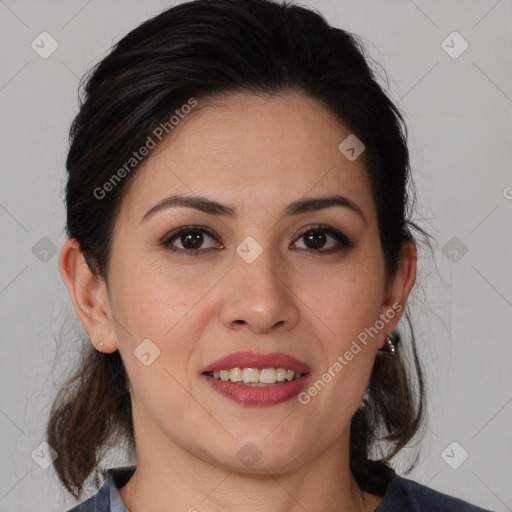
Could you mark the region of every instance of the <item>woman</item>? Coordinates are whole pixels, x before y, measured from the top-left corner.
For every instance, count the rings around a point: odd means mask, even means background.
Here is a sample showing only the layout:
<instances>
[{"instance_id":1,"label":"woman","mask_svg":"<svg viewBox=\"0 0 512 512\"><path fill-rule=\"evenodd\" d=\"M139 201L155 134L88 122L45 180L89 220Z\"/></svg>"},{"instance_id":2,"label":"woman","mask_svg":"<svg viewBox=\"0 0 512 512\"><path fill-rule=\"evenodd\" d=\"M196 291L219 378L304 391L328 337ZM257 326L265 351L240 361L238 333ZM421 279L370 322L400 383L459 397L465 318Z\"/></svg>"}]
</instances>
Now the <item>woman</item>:
<instances>
[{"instance_id":1,"label":"woman","mask_svg":"<svg viewBox=\"0 0 512 512\"><path fill-rule=\"evenodd\" d=\"M66 195L68 239L60 250L59 265L76 312L91 341L80 368L55 399L48 426L48 443L60 454L54 465L65 487L78 498L87 479L96 471L106 448L125 442L136 451L136 465L107 470L102 488L72 511L284 510L406 511L483 510L396 475L389 461L421 431L425 415L423 378L412 335L399 337L398 322L407 319L406 304L416 276L416 242L411 230L427 236L407 218L410 180L406 130L399 112L377 83L354 36L328 25L320 15L301 7L262 0L197 0L173 7L131 31L94 70L87 82L83 104L72 126Z\"/></svg>"}]
</instances>

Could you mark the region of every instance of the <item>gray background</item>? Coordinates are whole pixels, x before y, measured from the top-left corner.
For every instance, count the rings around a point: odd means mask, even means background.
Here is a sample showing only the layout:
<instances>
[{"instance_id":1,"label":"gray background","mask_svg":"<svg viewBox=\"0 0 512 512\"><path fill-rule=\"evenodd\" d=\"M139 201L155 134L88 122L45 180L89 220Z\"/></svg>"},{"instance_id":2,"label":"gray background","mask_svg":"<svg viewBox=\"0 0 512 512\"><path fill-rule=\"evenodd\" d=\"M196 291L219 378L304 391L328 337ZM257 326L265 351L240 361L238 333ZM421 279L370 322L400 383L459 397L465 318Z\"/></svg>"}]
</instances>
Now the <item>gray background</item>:
<instances>
[{"instance_id":1,"label":"gray background","mask_svg":"<svg viewBox=\"0 0 512 512\"><path fill-rule=\"evenodd\" d=\"M381 63L388 73L390 93L406 116L410 131L413 170L419 196L415 217L436 238L434 257L424 250L420 255L418 281L412 307L417 316L416 333L429 384L430 421L417 467L409 478L496 511L512 510L510 458L512 454L511 318L512 314L512 186L511 157L512 69L510 55L512 44L512 0L445 1L407 0L381 1L323 0L302 2L317 8L333 23L361 35L371 56ZM0 278L1 357L0 446L0 511L61 511L75 503L62 489L51 466L44 470L31 456L44 439L44 427L56 384L81 326L67 326L64 316L73 309L58 270L58 251L65 240L63 194L68 127L77 111L77 86L82 73L104 56L110 46L138 23L172 4L166 1L46 1L0 0L1 75L0 82L2 184L0 190L0 223L2 231ZM44 60L30 45L45 30L59 43L56 51ZM463 47L458 35L447 40L451 57L441 44L455 30L469 45L465 53L453 58ZM55 363L60 330L68 344ZM397 461L398 470L406 463L406 452ZM465 451L470 455L461 465Z\"/></svg>"}]
</instances>

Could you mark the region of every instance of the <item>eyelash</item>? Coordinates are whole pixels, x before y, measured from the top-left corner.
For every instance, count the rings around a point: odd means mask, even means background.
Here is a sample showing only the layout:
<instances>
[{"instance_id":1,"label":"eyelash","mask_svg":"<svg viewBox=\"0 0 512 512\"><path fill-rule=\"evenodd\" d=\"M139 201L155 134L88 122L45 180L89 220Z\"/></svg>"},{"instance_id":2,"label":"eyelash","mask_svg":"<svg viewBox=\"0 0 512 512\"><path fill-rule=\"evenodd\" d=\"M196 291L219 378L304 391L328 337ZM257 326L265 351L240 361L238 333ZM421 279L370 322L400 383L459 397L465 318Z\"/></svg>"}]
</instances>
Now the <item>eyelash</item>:
<instances>
[{"instance_id":1,"label":"eyelash","mask_svg":"<svg viewBox=\"0 0 512 512\"><path fill-rule=\"evenodd\" d=\"M318 231L330 235L335 238L339 245L328 250L300 249L311 255L327 254L331 254L355 247L355 242L345 234L325 225L319 224L317 225L309 226L296 237L297 241L311 231ZM211 249L205 249L187 250L174 247L170 244L183 234L194 232L203 232L215 240L215 236L208 227L199 225L191 225L189 226L184 226L170 233L161 243L163 247L173 253L180 253L187 256L195 256L202 252L205 252Z\"/></svg>"}]
</instances>

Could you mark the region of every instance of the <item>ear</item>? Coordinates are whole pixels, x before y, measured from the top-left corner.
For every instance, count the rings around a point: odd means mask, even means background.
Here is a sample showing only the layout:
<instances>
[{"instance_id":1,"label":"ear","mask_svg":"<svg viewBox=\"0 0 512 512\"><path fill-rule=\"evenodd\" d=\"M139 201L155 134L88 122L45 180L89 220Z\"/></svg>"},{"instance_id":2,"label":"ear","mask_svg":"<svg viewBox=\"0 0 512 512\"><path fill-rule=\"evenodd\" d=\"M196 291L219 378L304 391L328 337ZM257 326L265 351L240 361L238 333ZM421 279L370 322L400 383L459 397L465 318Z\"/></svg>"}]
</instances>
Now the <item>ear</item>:
<instances>
[{"instance_id":1,"label":"ear","mask_svg":"<svg viewBox=\"0 0 512 512\"><path fill-rule=\"evenodd\" d=\"M403 242L400 252L395 275L391 278L384 293L381 315L386 319L386 325L378 344L380 349L384 348L386 335L394 330L398 323L403 313L410 292L414 284L416 275L417 252L416 247L412 241L407 240Z\"/></svg>"},{"instance_id":2,"label":"ear","mask_svg":"<svg viewBox=\"0 0 512 512\"><path fill-rule=\"evenodd\" d=\"M96 277L89 268L81 251L77 240L70 238L63 244L59 256L59 267L62 278L66 286L76 313L88 334L92 344L98 350L105 353L114 352L118 347L117 340L112 320L106 285L103 279Z\"/></svg>"}]
</instances>

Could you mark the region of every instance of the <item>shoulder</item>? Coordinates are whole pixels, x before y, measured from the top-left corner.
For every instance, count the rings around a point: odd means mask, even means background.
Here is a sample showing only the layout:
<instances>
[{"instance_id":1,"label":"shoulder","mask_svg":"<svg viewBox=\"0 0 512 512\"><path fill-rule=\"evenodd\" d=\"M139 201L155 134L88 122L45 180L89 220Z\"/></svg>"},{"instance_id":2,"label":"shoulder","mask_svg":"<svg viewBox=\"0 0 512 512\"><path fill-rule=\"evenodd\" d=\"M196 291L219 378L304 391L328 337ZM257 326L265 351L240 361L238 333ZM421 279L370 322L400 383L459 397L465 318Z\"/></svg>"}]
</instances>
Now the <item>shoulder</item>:
<instances>
[{"instance_id":1,"label":"shoulder","mask_svg":"<svg viewBox=\"0 0 512 512\"><path fill-rule=\"evenodd\" d=\"M136 469L135 465L131 466L112 468L107 471L104 483L95 494L84 501L75 506L66 512L128 512L121 500L118 490L121 487L128 481Z\"/></svg>"},{"instance_id":2,"label":"shoulder","mask_svg":"<svg viewBox=\"0 0 512 512\"><path fill-rule=\"evenodd\" d=\"M381 503L375 510L375 512L491 512L491 511L477 507L465 501L442 493L411 480L396 475L390 483L387 491Z\"/></svg>"}]
</instances>

